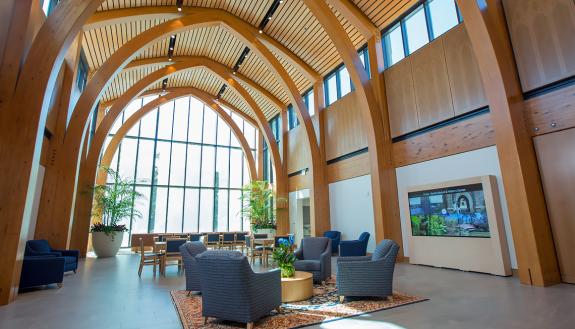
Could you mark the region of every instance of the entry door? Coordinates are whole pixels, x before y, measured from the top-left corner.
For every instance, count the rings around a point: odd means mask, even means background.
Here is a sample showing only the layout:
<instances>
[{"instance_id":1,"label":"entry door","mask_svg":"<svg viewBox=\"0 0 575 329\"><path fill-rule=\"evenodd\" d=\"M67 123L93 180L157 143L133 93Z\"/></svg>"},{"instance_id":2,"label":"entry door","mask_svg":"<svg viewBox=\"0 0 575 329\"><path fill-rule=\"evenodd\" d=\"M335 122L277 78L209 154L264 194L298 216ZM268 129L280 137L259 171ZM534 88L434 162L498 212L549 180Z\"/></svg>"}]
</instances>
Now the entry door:
<instances>
[{"instance_id":1,"label":"entry door","mask_svg":"<svg viewBox=\"0 0 575 329\"><path fill-rule=\"evenodd\" d=\"M539 136L534 139L545 194L546 202L563 281L570 283L575 283L575 258L573 254L575 247L575 128L554 133Z\"/></svg>"}]
</instances>

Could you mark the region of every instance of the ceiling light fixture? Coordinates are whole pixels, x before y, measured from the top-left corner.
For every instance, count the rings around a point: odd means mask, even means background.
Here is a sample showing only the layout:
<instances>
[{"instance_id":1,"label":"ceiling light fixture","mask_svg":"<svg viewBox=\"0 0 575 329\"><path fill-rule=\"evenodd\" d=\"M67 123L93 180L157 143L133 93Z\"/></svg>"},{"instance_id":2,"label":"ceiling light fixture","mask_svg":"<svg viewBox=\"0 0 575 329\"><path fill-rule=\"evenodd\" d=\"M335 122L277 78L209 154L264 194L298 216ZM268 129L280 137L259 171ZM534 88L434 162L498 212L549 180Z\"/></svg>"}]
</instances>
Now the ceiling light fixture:
<instances>
[{"instance_id":1,"label":"ceiling light fixture","mask_svg":"<svg viewBox=\"0 0 575 329\"><path fill-rule=\"evenodd\" d=\"M257 31L261 34L263 33L263 30L259 29L261 30Z\"/></svg>"},{"instance_id":2,"label":"ceiling light fixture","mask_svg":"<svg viewBox=\"0 0 575 329\"><path fill-rule=\"evenodd\" d=\"M177 2L176 3L178 12L181 12L182 10L183 4L183 0L177 0Z\"/></svg>"}]
</instances>

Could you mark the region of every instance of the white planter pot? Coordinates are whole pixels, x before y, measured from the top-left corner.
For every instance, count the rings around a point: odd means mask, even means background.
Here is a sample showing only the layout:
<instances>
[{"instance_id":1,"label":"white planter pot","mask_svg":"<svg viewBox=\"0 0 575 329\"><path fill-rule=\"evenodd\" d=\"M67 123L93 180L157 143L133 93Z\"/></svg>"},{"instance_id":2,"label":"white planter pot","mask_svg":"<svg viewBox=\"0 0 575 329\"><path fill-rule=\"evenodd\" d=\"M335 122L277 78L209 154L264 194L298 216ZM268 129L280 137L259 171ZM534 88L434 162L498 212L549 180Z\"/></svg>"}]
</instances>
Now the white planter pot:
<instances>
[{"instance_id":1,"label":"white planter pot","mask_svg":"<svg viewBox=\"0 0 575 329\"><path fill-rule=\"evenodd\" d=\"M107 235L103 232L92 232L92 242L94 250L98 258L109 257L114 257L117 253L121 246L123 238L124 232L114 232Z\"/></svg>"},{"instance_id":2,"label":"white planter pot","mask_svg":"<svg viewBox=\"0 0 575 329\"><path fill-rule=\"evenodd\" d=\"M277 235L276 234L276 230L274 229L255 229L254 228L253 233L258 234L267 234L273 236Z\"/></svg>"}]
</instances>

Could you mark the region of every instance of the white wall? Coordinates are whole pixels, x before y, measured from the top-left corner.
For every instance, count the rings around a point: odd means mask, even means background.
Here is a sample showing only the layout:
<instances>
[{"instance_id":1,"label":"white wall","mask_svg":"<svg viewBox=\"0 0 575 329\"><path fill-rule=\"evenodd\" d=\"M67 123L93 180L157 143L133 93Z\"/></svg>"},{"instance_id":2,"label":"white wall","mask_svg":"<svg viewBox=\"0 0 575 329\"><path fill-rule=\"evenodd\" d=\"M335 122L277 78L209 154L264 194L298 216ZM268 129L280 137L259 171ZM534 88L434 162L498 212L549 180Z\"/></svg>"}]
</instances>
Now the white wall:
<instances>
[{"instance_id":1,"label":"white wall","mask_svg":"<svg viewBox=\"0 0 575 329\"><path fill-rule=\"evenodd\" d=\"M43 183L45 171L45 166L39 165L35 192L33 202L32 208L32 212L30 218L30 224L28 232L28 240L34 239L35 230L37 219L39 208L39 202L40 202Z\"/></svg>"},{"instance_id":2,"label":"white wall","mask_svg":"<svg viewBox=\"0 0 575 329\"><path fill-rule=\"evenodd\" d=\"M396 169L399 199L405 198L407 188L413 186L423 185L478 176L489 175L493 175L497 177L497 183L501 199L503 219L510 255L511 264L512 268L517 268L517 261L511 231L507 206L496 147L490 147L433 160L398 168ZM410 229L409 218L407 218L405 209L401 209L401 219L403 238L403 243L405 256L409 256L409 243Z\"/></svg>"},{"instance_id":3,"label":"white wall","mask_svg":"<svg viewBox=\"0 0 575 329\"><path fill-rule=\"evenodd\" d=\"M329 184L330 209L331 223L331 229L342 232L342 240L350 240L357 239L362 232L366 231L371 234L368 246L368 252L373 252L376 244L375 237L375 230L373 208L371 192L371 179L370 175L366 175Z\"/></svg>"}]
</instances>

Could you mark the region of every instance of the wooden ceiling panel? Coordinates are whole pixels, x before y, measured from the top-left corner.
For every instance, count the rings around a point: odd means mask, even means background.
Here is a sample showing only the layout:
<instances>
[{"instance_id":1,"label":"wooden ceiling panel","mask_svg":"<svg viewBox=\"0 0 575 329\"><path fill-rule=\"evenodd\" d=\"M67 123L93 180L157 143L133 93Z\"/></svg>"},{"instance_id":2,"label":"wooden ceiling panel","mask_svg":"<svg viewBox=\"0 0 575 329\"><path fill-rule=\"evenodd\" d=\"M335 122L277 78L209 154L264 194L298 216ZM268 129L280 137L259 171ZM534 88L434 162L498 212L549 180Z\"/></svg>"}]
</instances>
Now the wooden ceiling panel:
<instances>
[{"instance_id":1,"label":"wooden ceiling panel","mask_svg":"<svg viewBox=\"0 0 575 329\"><path fill-rule=\"evenodd\" d=\"M101 99L102 102L107 102L117 98L123 94L134 84L148 75L161 68L164 65L150 65L137 69L129 70L121 72L112 82L105 91Z\"/></svg>"},{"instance_id":2,"label":"wooden ceiling panel","mask_svg":"<svg viewBox=\"0 0 575 329\"><path fill-rule=\"evenodd\" d=\"M268 99L248 85L240 81L239 83L247 90L250 95L255 101L259 107L262 111L264 115L268 120L280 113L281 109L271 103Z\"/></svg>"},{"instance_id":3,"label":"wooden ceiling panel","mask_svg":"<svg viewBox=\"0 0 575 329\"><path fill-rule=\"evenodd\" d=\"M274 95L282 102L285 104L289 103L289 99L285 91L277 80L275 76L267 67L261 59L253 53L251 51L238 71L242 74L248 77L256 83L264 87Z\"/></svg>"},{"instance_id":4,"label":"wooden ceiling panel","mask_svg":"<svg viewBox=\"0 0 575 329\"><path fill-rule=\"evenodd\" d=\"M384 29L402 14L420 1L416 0L353 0L356 6L361 9L380 30Z\"/></svg>"}]
</instances>

